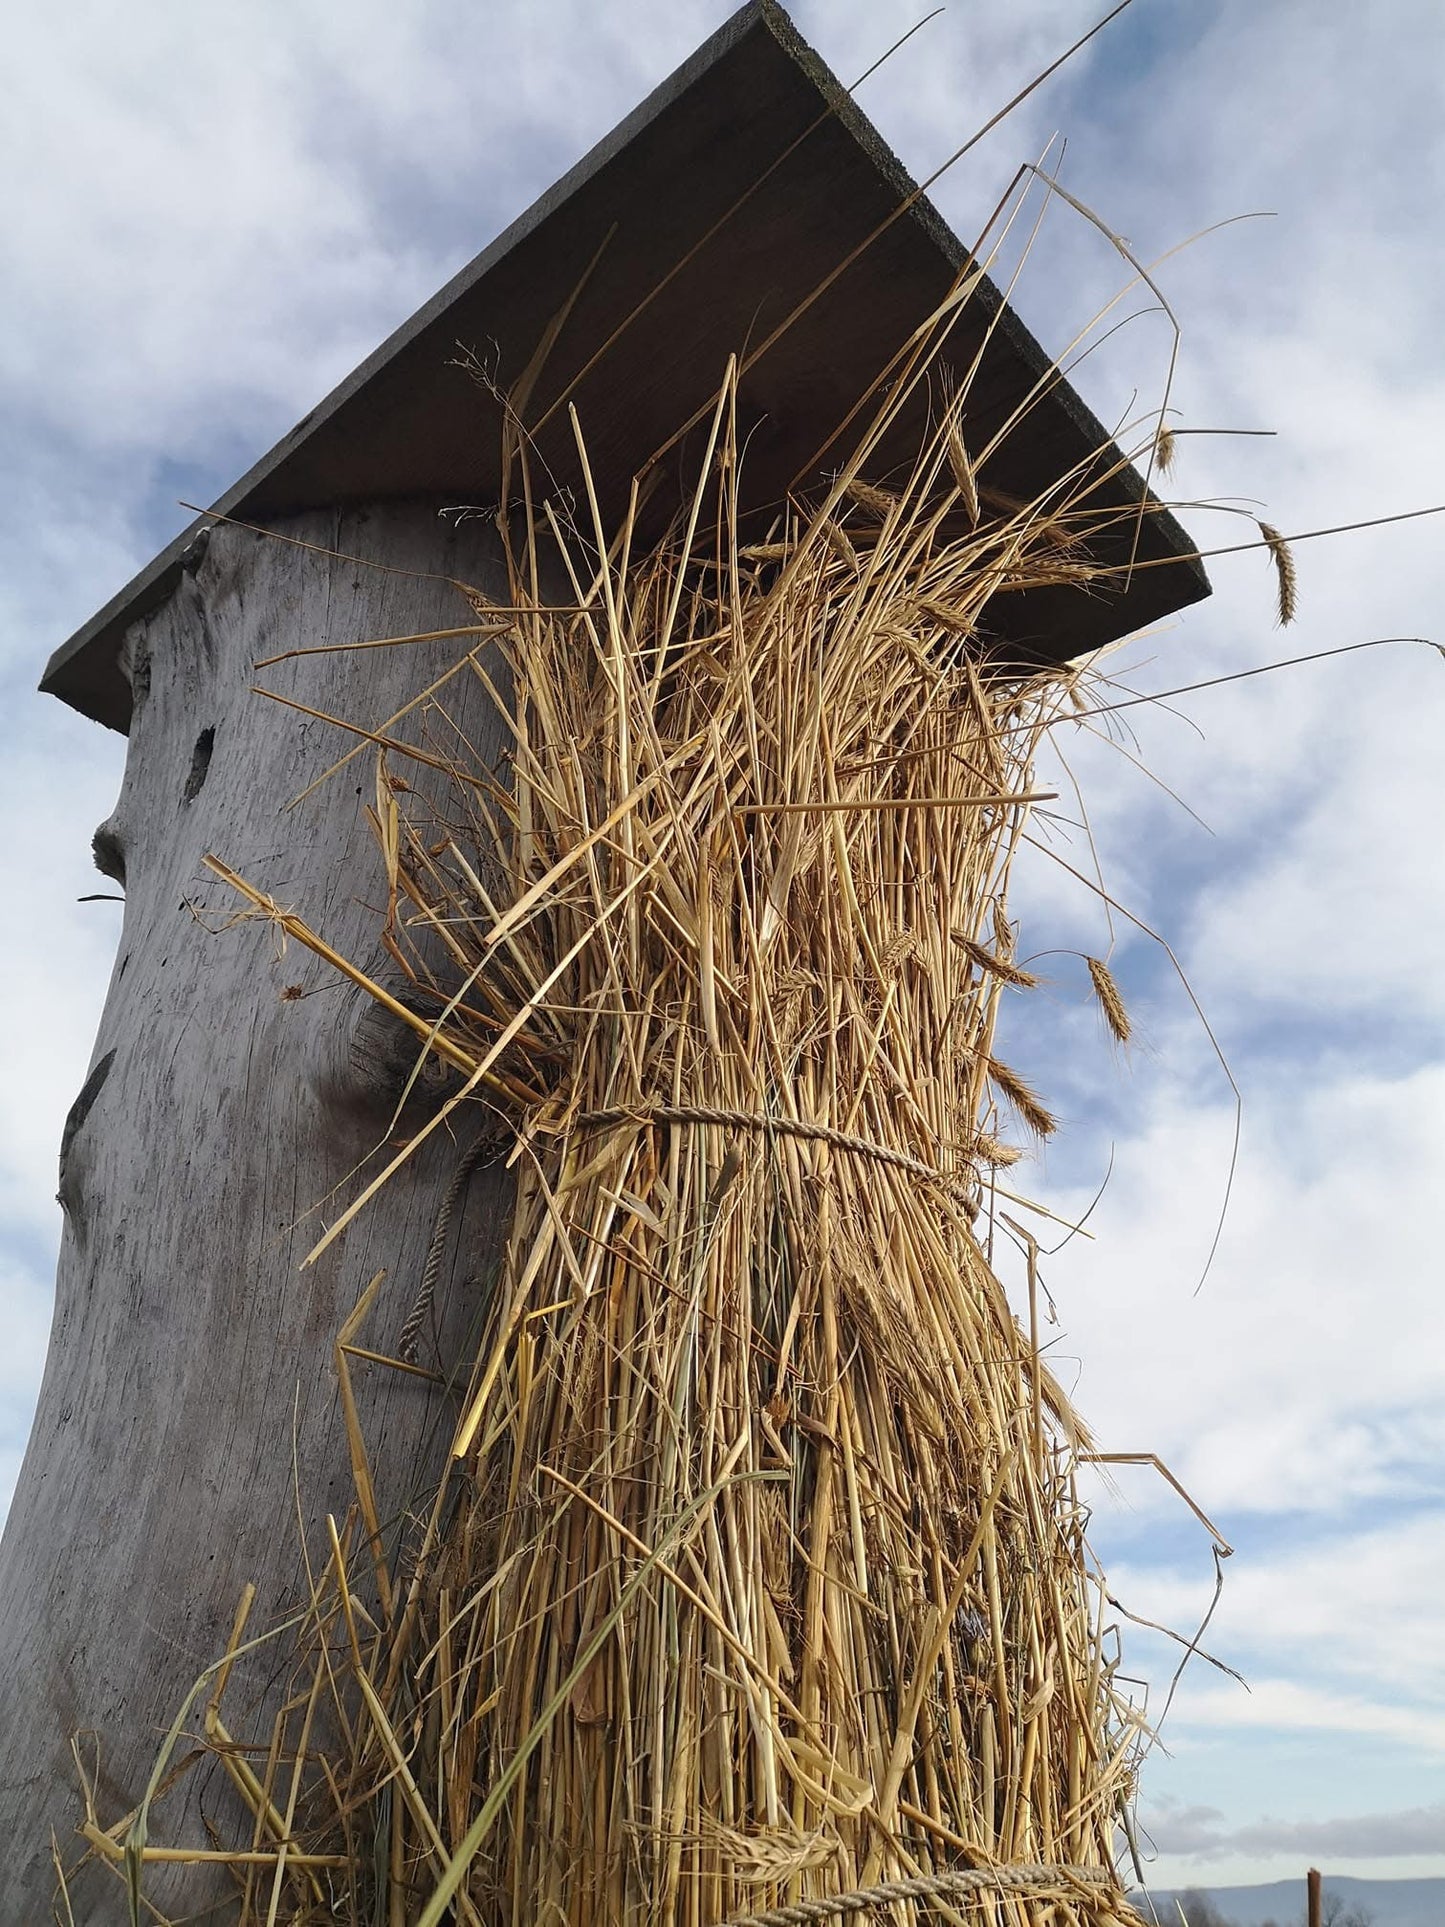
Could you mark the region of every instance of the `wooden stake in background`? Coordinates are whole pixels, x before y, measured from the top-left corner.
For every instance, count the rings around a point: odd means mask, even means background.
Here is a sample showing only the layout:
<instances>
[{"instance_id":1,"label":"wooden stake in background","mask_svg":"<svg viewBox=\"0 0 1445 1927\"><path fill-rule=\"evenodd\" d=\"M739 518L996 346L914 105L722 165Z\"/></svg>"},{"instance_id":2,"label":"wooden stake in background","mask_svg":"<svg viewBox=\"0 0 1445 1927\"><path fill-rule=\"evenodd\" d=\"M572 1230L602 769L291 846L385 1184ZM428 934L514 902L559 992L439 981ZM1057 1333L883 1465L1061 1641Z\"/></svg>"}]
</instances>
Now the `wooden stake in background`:
<instances>
[{"instance_id":1,"label":"wooden stake in background","mask_svg":"<svg viewBox=\"0 0 1445 1927\"><path fill-rule=\"evenodd\" d=\"M1322 1927L1322 1877L1319 1870L1310 1867L1307 1873L1307 1919L1308 1927Z\"/></svg>"}]
</instances>

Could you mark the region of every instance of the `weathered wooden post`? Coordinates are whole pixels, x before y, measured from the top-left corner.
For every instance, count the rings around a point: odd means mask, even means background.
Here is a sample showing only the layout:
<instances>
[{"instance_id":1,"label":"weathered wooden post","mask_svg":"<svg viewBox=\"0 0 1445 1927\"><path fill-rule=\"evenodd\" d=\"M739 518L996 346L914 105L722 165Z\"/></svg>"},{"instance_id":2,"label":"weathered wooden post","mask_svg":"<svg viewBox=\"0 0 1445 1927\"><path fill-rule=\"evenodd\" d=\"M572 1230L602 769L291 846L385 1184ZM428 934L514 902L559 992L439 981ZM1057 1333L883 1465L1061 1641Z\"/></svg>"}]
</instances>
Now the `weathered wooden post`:
<instances>
[{"instance_id":1,"label":"weathered wooden post","mask_svg":"<svg viewBox=\"0 0 1445 1927\"><path fill-rule=\"evenodd\" d=\"M51 1348L38 1413L0 1557L0 1828L0 1921L49 1918L52 1831L67 1865L76 1859L81 1766L110 1816L136 1806L164 1731L224 1642L243 1586L257 1587L254 1625L275 1623L304 1596L302 1537L350 1502L352 1480L331 1358L337 1331L376 1271L387 1272L370 1333L390 1351L424 1266L459 1147L444 1138L306 1273L299 1262L390 1129L415 1044L323 966L256 928L217 933L235 903L200 867L211 850L311 922L340 951L383 967L361 760L286 810L353 743L322 716L387 723L447 661L446 645L294 656L289 652L462 627L472 619L458 581L503 593L493 522L439 511L496 502L500 404L550 343L522 409L553 488L576 482L568 402L584 421L599 487L614 508L640 473L659 524L674 507L682 465L676 433L713 394L727 355L744 354L747 498L764 514L796 480L828 468L830 432L949 287L963 252L840 88L771 5L755 0L272 451L204 517L53 657L43 687L131 739L121 799L97 837L97 859L126 889L125 928L90 1075L67 1124L60 1177L65 1220ZM1100 508L1118 511L1100 554L1149 563L1110 596L1043 587L1000 604L999 652L1041 662L1100 645L1206 592L1182 530L1158 512L1136 523L1140 483L1028 335L985 285L959 331L959 361L985 350L970 406L980 443L1039 391L983 478L1000 493L1031 499L1054 477L1092 464ZM377 1367L356 1374L381 1511L399 1533L446 1451L452 1407L437 1381ZM464 1350L467 1277L484 1266L506 1220L506 1181L485 1170L464 1191L424 1363ZM205 1844L204 1817L225 1791L211 1770L165 1807L166 1840ZM116 1871L92 1860L70 1884L77 1921L126 1917ZM193 1866L169 1893L188 1916L218 1898ZM479 742L502 746L480 695L471 718ZM279 657L263 680L299 709L258 699L256 663ZM456 366L459 342L486 372L491 391Z\"/></svg>"}]
</instances>

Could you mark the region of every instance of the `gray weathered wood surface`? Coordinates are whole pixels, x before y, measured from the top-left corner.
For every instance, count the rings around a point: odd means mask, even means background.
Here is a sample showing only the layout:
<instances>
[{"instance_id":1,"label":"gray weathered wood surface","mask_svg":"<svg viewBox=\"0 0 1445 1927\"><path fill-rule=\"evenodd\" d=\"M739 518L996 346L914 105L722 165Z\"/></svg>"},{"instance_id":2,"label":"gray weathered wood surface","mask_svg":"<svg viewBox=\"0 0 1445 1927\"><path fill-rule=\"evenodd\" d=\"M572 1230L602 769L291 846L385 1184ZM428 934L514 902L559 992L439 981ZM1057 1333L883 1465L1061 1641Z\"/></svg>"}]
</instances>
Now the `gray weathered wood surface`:
<instances>
[{"instance_id":1,"label":"gray weathered wood surface","mask_svg":"<svg viewBox=\"0 0 1445 1927\"><path fill-rule=\"evenodd\" d=\"M124 866L126 919L85 1100L73 1111L61 1176L65 1223L51 1345L38 1414L0 1554L0 1923L51 1920L50 1831L73 1861L80 1808L70 1742L82 1733L107 1823L138 1801L164 1731L194 1680L222 1649L244 1582L258 1585L254 1628L279 1618L302 1595L298 1511L315 1553L328 1511L343 1516L353 1494L330 1354L334 1335L375 1270L389 1273L362 1344L394 1350L464 1133L436 1143L306 1272L300 1261L387 1130L397 1071L354 1044L369 1001L260 922L219 929L237 905L200 862L212 850L358 960L378 966L379 865L363 811L375 783L369 751L289 815L281 808L350 744L337 730L251 695L254 660L297 645L349 641L469 622L467 603L444 581L356 566L230 528L218 529L164 606L127 638L136 702L126 775L105 845ZM448 1402L425 1381L363 1364L355 1372L384 1518L423 1503L451 1435ZM458 574L499 592L495 551L479 522L455 532L423 506L375 506L289 520L287 533L405 569ZM445 665L449 643L309 658L265 672L269 685L333 713L379 723ZM471 1181L441 1284L440 1355L459 1357L467 1322L465 1278L485 1267L504 1226L505 1181L485 1168ZM225 1809L224 1775L207 1762L154 1812L152 1842L204 1844L201 1815ZM166 1911L222 1920L227 1881L157 1871L146 1882ZM119 1879L92 1863L72 1885L74 1919L94 1926L126 1918ZM496 748L501 735L472 677L472 740ZM233 1732L242 1727L247 1686L227 1712Z\"/></svg>"}]
</instances>

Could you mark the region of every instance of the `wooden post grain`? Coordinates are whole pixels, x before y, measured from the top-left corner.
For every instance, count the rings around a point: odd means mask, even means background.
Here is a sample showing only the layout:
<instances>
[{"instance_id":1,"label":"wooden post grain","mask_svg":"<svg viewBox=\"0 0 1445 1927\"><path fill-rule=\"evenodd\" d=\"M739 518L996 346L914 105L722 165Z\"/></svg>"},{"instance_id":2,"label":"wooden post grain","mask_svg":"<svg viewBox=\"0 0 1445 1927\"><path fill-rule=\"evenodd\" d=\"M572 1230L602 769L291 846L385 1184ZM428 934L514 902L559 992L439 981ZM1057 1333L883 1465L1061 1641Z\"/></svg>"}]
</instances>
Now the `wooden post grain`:
<instances>
[{"instance_id":1,"label":"wooden post grain","mask_svg":"<svg viewBox=\"0 0 1445 1927\"><path fill-rule=\"evenodd\" d=\"M284 807L358 739L251 692L258 680L311 707L375 728L471 645L467 640L297 658L257 674L255 661L299 645L352 642L468 623L473 614L448 575L503 593L493 537L479 521L456 529L423 505L382 505L294 517L278 526L307 541L392 565L391 573L221 526L166 603L130 628L125 650L135 701L123 792L101 842L126 891L125 923L85 1096L75 1107L62 1156L63 1237L50 1351L35 1423L0 1554L0 1922L51 1919L51 1829L67 1866L85 1850L74 1735L104 1829L136 1807L165 1732L201 1673L221 1656L243 1587L256 1586L248 1638L305 1602L304 1530L314 1565L324 1564L326 1514L345 1518L354 1488L331 1348L371 1277L385 1271L359 1342L393 1353L462 1144L446 1130L308 1270L300 1264L385 1139L419 1046L362 992L266 922L234 922L244 904L201 860L211 851L376 975L389 973L377 932L386 891L365 810L376 794L372 745L294 811ZM351 1372L388 1552L445 1462L455 1411L437 1377L361 1360ZM422 1363L456 1366L469 1324L466 1286L506 1227L506 1180L483 1170L465 1188L439 1293L440 1354L424 1336ZM212 1847L202 1817L234 1822L226 1776L205 1762L154 1806L150 1847ZM172 1865L151 1853L145 1895L166 1913L203 1914L230 1886L222 1868ZM270 1734L269 1683L288 1674L281 1652L263 1667L239 1665L227 1689L226 1729L238 1738ZM72 1918L103 1927L128 1917L121 1880L95 1855L70 1887ZM455 677L448 707L479 745L501 749L501 731L477 676ZM423 787L430 772L396 761L396 773ZM413 716L396 733L437 726Z\"/></svg>"}]
</instances>

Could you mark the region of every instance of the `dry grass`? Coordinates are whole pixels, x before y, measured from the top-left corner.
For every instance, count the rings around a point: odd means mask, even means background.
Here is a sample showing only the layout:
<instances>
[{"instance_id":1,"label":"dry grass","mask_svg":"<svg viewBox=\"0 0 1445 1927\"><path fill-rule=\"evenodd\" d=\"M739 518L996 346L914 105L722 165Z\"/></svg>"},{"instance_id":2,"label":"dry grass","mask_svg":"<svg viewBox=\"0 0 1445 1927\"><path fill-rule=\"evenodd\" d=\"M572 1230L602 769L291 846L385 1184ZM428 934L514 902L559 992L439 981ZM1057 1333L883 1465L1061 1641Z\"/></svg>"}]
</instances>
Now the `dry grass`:
<instances>
[{"instance_id":1,"label":"dry grass","mask_svg":"<svg viewBox=\"0 0 1445 1927\"><path fill-rule=\"evenodd\" d=\"M1132 1026L1123 997L1111 971L1103 960L1091 956L1084 958L1093 990L1108 1028L1117 1043L1127 1044L1132 1033Z\"/></svg>"},{"instance_id":2,"label":"dry grass","mask_svg":"<svg viewBox=\"0 0 1445 1927\"><path fill-rule=\"evenodd\" d=\"M1275 569L1277 585L1277 621L1280 627L1289 625L1296 617L1298 603L1298 587L1297 568L1290 544L1278 529L1259 519L1257 524Z\"/></svg>"},{"instance_id":3,"label":"dry grass","mask_svg":"<svg viewBox=\"0 0 1445 1927\"><path fill-rule=\"evenodd\" d=\"M1009 867L1033 807L1032 752L1077 681L1069 670L999 678L979 637L994 593L1088 571L1087 510L989 502L963 447L964 393L949 393L905 482L885 492L858 475L909 386L930 372L924 348L822 498L792 501L766 544L739 544L733 377L721 391L695 499L663 542L634 553L635 527L568 526L536 500L519 440L508 609L467 671L487 682L511 738L505 768L453 759L445 809L396 780L406 756L438 757L395 737L377 751L375 822L390 906L383 935L395 963L447 1005L426 1039L464 1081L441 1115L495 1130L515 1173L515 1209L502 1272L477 1308L480 1336L445 1482L396 1569L388 1569L348 1383L370 1290L337 1343L358 1503L331 1536L293 1646L296 1689L255 1756L237 1747L220 1716L230 1657L210 1681L201 1732L255 1819L250 1838L214 1850L234 1868L244 1922L704 1923L937 1869L1050 1864L1033 1892L893 1903L889 1916L1068 1924L1121 1912L1113 1832L1129 1794L1139 1727L1114 1685L1073 1477L1083 1429L1008 1305L974 1228L1002 1162L998 1100L1032 1133L1053 1128L1044 1104L993 1053L1000 999L1028 987L1006 906ZM86 1837L142 1885L147 1812L103 1831L91 1807ZM1128 1035L1112 977L1088 966L1115 1035ZM293 915L285 928L385 998ZM216 864L266 915L277 907Z\"/></svg>"}]
</instances>

